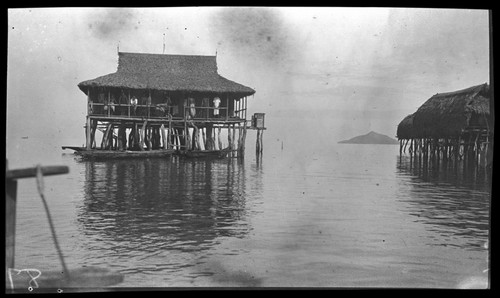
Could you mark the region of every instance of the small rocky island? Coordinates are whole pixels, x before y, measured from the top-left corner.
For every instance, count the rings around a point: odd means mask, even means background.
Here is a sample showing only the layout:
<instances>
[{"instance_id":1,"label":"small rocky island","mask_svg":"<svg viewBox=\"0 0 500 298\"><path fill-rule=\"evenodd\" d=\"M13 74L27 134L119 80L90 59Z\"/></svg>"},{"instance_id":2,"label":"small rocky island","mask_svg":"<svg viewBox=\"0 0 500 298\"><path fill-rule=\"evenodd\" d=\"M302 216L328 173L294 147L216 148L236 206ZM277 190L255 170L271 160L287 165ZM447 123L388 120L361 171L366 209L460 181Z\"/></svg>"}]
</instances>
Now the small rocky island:
<instances>
[{"instance_id":1,"label":"small rocky island","mask_svg":"<svg viewBox=\"0 0 500 298\"><path fill-rule=\"evenodd\" d=\"M397 140L390 137L386 135L380 134L373 131L370 131L370 132L364 135L354 137L348 140L344 140L337 143L341 144L400 144Z\"/></svg>"}]
</instances>

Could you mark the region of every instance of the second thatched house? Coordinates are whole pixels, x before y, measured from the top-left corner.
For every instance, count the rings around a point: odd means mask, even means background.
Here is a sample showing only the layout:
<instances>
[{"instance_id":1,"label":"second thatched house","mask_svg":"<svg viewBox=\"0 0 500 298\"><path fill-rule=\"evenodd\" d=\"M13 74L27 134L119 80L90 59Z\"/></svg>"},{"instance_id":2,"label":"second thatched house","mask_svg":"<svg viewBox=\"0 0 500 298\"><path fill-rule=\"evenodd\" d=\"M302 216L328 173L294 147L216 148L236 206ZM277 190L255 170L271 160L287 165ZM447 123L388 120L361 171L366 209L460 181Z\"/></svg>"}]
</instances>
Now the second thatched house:
<instances>
[{"instance_id":1,"label":"second thatched house","mask_svg":"<svg viewBox=\"0 0 500 298\"><path fill-rule=\"evenodd\" d=\"M426 152L430 150L431 154L444 155L451 150L456 150L457 156L470 149L478 152L484 148L493 135L492 115L490 115L490 89L487 83L452 92L436 94L430 98L414 113L404 118L397 127L397 136L401 143L403 152L409 143L411 153L422 149Z\"/></svg>"}]
</instances>

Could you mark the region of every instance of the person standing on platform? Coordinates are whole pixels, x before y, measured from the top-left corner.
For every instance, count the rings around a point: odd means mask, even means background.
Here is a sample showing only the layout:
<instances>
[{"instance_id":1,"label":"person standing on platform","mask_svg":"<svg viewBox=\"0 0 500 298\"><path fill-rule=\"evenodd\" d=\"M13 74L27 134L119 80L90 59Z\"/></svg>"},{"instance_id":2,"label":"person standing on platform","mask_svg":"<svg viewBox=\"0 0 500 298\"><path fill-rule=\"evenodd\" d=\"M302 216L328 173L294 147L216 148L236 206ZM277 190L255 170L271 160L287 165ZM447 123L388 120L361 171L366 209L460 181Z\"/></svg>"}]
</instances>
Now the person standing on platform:
<instances>
[{"instance_id":1,"label":"person standing on platform","mask_svg":"<svg viewBox=\"0 0 500 298\"><path fill-rule=\"evenodd\" d=\"M221 101L219 97L215 97L213 101L214 107L214 117L218 118L219 116L219 109L220 103Z\"/></svg>"},{"instance_id":2,"label":"person standing on platform","mask_svg":"<svg viewBox=\"0 0 500 298\"><path fill-rule=\"evenodd\" d=\"M131 114L135 116L136 116L136 112L138 103L138 101L137 97L133 96L130 100L131 108Z\"/></svg>"}]
</instances>

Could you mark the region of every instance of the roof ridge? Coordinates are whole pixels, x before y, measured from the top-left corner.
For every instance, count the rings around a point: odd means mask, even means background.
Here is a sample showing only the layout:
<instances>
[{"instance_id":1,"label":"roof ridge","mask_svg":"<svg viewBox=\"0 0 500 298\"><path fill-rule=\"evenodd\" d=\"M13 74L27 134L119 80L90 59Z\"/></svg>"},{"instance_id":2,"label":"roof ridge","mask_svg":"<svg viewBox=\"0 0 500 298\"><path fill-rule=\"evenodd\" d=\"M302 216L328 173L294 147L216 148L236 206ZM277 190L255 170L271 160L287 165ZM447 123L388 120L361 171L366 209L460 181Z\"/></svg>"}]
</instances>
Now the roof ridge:
<instances>
[{"instance_id":1,"label":"roof ridge","mask_svg":"<svg viewBox=\"0 0 500 298\"><path fill-rule=\"evenodd\" d=\"M463 93L474 92L480 91L482 88L487 88L488 86L488 84L486 83L482 83L484 84L481 84L466 88L459 90L447 92L440 93L436 93L433 97L437 97L454 95ZM478 89L480 90L475 90Z\"/></svg>"},{"instance_id":2,"label":"roof ridge","mask_svg":"<svg viewBox=\"0 0 500 298\"><path fill-rule=\"evenodd\" d=\"M147 53L129 52L118 52L118 55L135 55L154 56L169 56L188 57L218 57L215 55L195 55L177 54L167 54L151 53Z\"/></svg>"}]
</instances>

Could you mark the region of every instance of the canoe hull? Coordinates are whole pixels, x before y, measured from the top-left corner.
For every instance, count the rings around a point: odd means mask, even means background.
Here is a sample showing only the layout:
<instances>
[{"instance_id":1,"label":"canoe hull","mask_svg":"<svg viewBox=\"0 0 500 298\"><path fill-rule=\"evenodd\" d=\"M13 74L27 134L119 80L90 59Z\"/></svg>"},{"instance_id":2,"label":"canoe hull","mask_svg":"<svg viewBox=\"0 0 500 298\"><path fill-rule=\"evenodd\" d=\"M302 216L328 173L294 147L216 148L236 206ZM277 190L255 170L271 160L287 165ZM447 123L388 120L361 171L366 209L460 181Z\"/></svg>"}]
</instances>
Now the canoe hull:
<instances>
[{"instance_id":1,"label":"canoe hull","mask_svg":"<svg viewBox=\"0 0 500 298\"><path fill-rule=\"evenodd\" d=\"M162 150L140 151L124 151L102 150L82 150L78 151L75 151L75 155L79 156L83 159L99 160L122 159L147 158L162 158L171 156L175 151L173 150Z\"/></svg>"},{"instance_id":2,"label":"canoe hull","mask_svg":"<svg viewBox=\"0 0 500 298\"><path fill-rule=\"evenodd\" d=\"M231 150L225 149L221 150L204 150L196 151L198 150L188 151L184 151L179 154L187 158L207 158L222 159L226 157Z\"/></svg>"}]
</instances>

